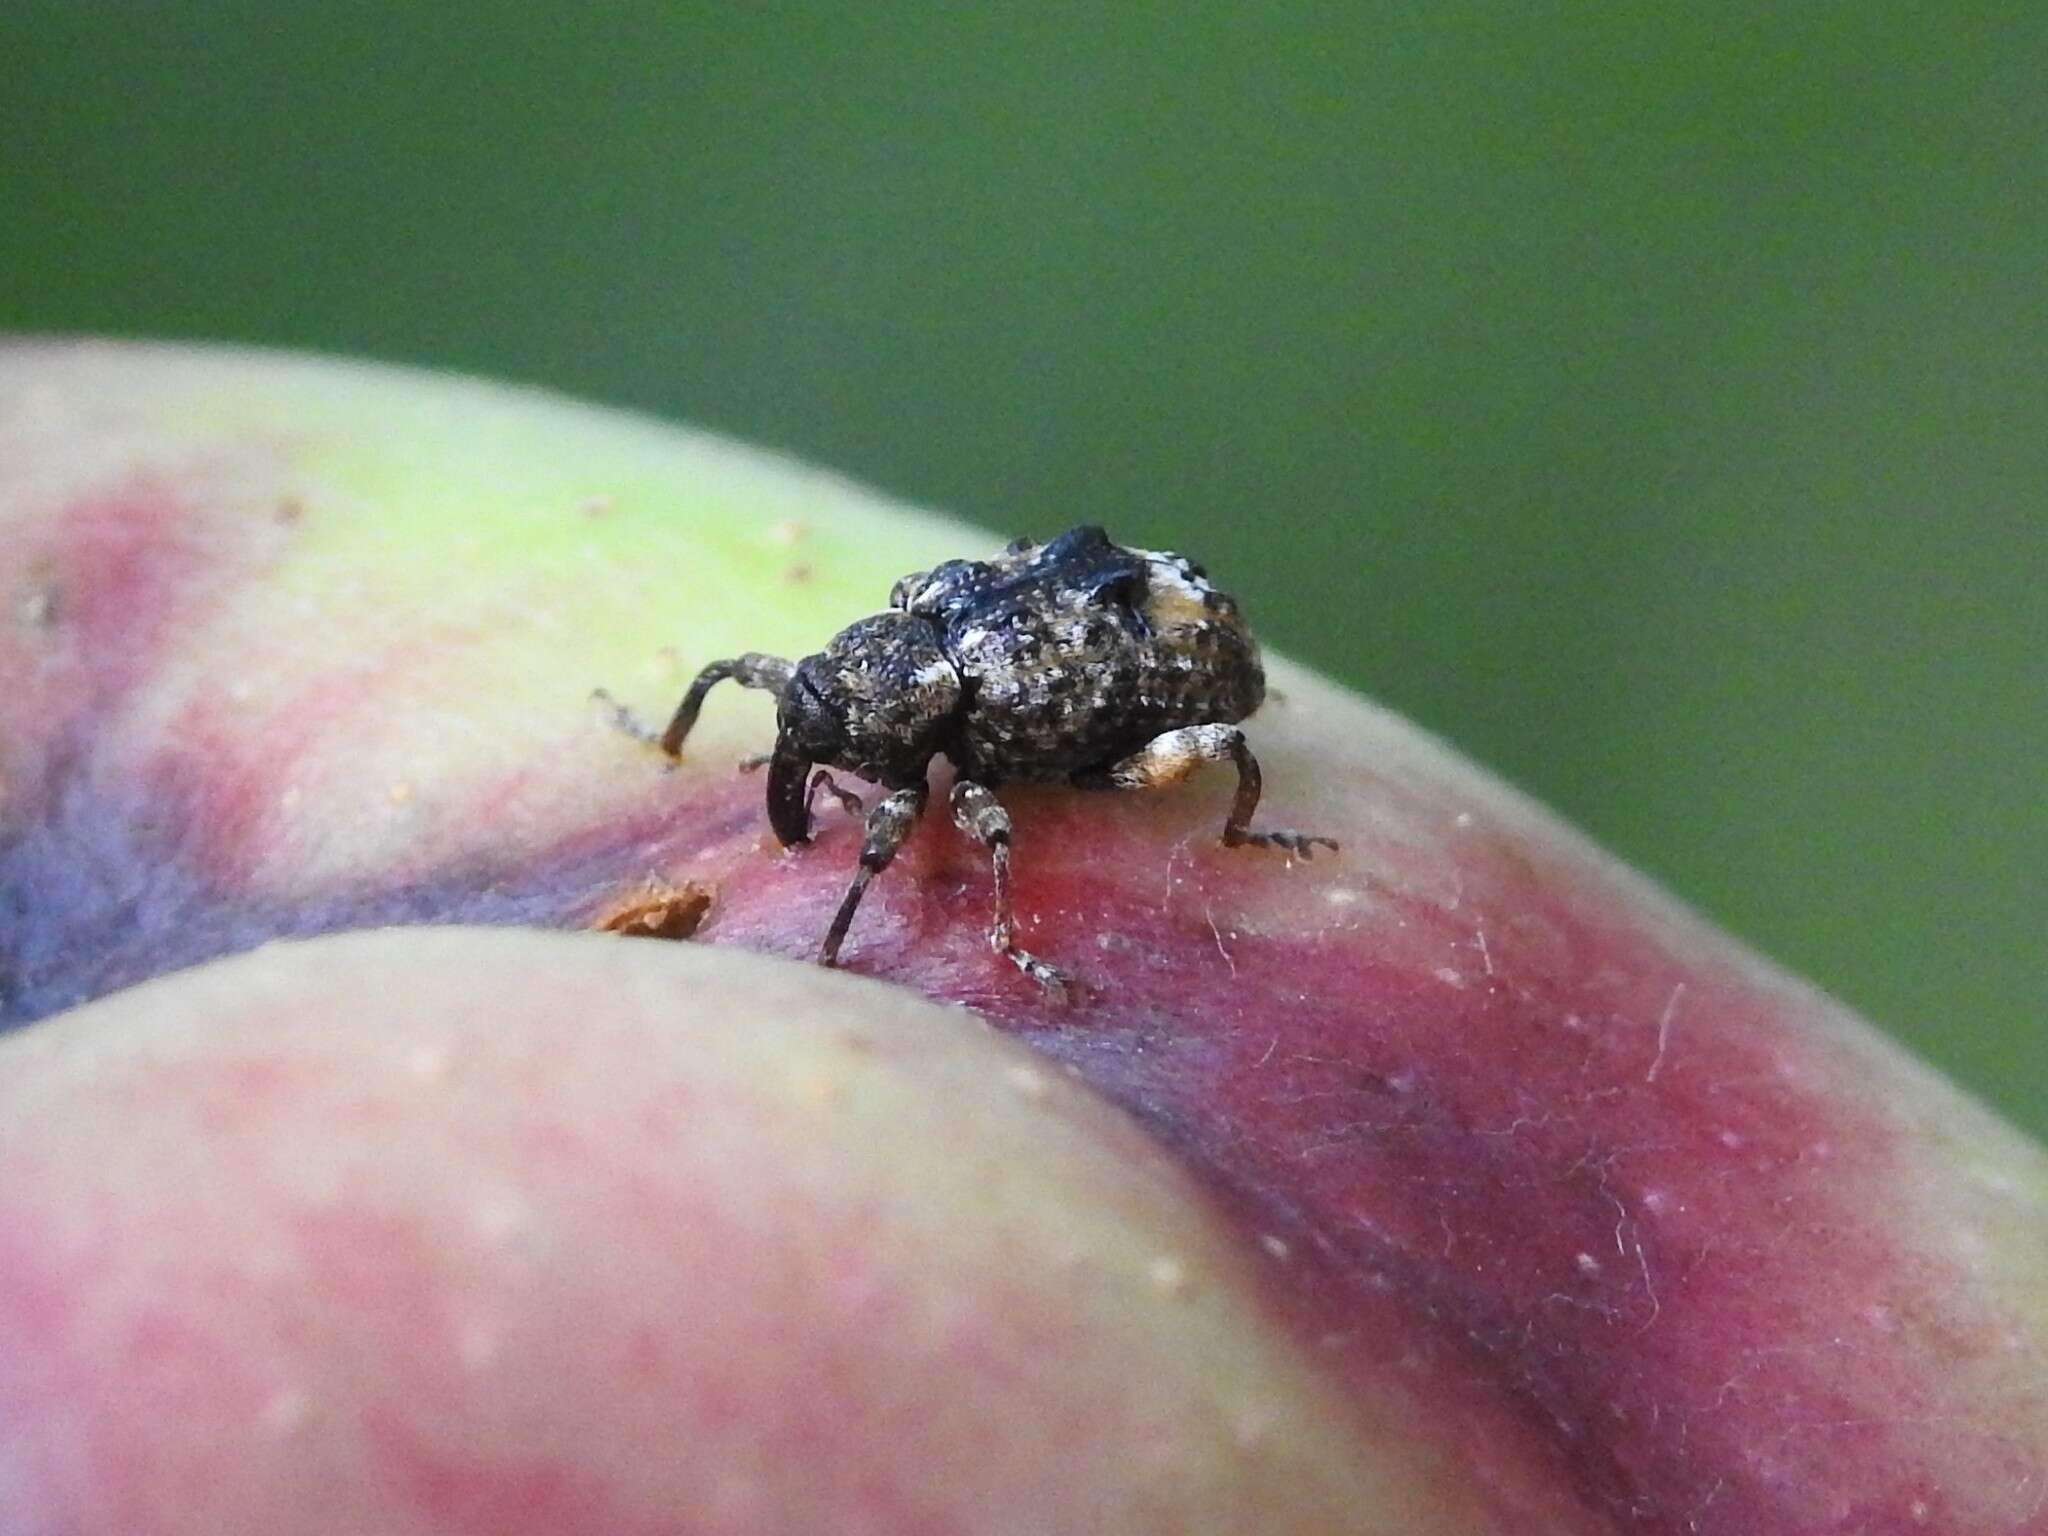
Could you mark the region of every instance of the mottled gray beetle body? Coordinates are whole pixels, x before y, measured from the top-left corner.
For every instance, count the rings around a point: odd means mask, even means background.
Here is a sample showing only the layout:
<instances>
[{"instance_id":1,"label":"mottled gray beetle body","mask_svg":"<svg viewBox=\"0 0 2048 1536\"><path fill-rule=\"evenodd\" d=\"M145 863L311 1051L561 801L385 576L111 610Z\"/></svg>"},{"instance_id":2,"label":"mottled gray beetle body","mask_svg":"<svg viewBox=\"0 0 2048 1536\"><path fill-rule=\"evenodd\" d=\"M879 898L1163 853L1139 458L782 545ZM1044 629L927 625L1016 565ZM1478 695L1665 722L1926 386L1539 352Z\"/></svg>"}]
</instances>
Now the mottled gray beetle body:
<instances>
[{"instance_id":1,"label":"mottled gray beetle body","mask_svg":"<svg viewBox=\"0 0 2048 1536\"><path fill-rule=\"evenodd\" d=\"M1209 585L1203 570L1177 554L1130 549L1111 543L1101 529L1083 526L1044 546L1015 546L993 562L954 561L897 583L891 606L932 623L966 700L943 750L964 775L990 785L1013 780L1055 782L1107 768L1168 730L1204 722L1234 724L1258 709L1265 685L1257 649L1233 599Z\"/></svg>"},{"instance_id":2,"label":"mottled gray beetle body","mask_svg":"<svg viewBox=\"0 0 2048 1536\"><path fill-rule=\"evenodd\" d=\"M778 735L769 763L767 806L771 825L785 846L808 841L814 796L826 788L852 811L867 808L830 778L830 767L856 773L891 791L869 813L859 869L823 944L821 960L832 964L868 881L888 865L924 808L930 764L942 754L959 770L951 801L955 823L991 850L997 886L992 946L1047 987L1060 990L1065 979L1014 943L1009 893L1010 820L991 790L1003 782L1067 782L1087 788L1153 788L1179 782L1207 762L1234 761L1240 784L1221 837L1228 846L1272 846L1305 856L1331 840L1289 831L1252 831L1249 824L1260 797L1260 772L1236 724L1260 707L1265 687L1257 647L1233 599L1211 586L1202 568L1178 555L1117 546L1097 527L1083 525L1042 546L1020 540L992 561L952 561L897 582L889 611L854 623L800 663L752 653L705 667L658 738L618 709L619 725L677 756L709 689L727 678L778 694Z\"/></svg>"}]
</instances>

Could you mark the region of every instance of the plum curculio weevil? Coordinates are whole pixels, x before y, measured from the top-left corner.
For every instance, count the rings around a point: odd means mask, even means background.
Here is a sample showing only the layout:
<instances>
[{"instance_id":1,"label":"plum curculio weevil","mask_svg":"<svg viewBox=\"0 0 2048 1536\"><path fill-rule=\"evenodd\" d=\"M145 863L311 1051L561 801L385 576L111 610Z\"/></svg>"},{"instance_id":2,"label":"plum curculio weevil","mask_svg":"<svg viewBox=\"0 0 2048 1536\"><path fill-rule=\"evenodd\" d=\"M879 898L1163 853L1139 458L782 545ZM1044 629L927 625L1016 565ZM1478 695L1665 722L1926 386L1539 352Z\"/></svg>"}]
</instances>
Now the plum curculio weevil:
<instances>
[{"instance_id":1,"label":"plum curculio weevil","mask_svg":"<svg viewBox=\"0 0 2048 1536\"><path fill-rule=\"evenodd\" d=\"M1234 599L1211 585L1203 569L1180 555L1118 546L1098 526L1079 526L1043 545L1019 539L994 560L953 560L896 582L887 612L857 621L801 662L753 652L703 667L659 735L599 690L619 728L677 758L711 688L726 679L778 696L778 733L767 763L767 819L785 847L809 842L814 800L822 789L866 821L857 870L821 945L820 963L834 965L867 885L891 862L926 808L930 765L943 754L957 770L950 806L955 824L990 852L995 879L991 947L1053 993L1065 992L1065 974L1016 944L1010 891L1011 819L992 791L1005 782L1067 783L1079 788L1150 789L1179 783L1205 764L1232 761L1238 771L1238 789L1220 835L1224 846L1279 847L1305 858L1331 838L1250 827L1261 793L1261 772L1238 725L1263 702L1264 676L1255 643ZM872 810L830 776L834 768L868 779L885 792Z\"/></svg>"}]
</instances>

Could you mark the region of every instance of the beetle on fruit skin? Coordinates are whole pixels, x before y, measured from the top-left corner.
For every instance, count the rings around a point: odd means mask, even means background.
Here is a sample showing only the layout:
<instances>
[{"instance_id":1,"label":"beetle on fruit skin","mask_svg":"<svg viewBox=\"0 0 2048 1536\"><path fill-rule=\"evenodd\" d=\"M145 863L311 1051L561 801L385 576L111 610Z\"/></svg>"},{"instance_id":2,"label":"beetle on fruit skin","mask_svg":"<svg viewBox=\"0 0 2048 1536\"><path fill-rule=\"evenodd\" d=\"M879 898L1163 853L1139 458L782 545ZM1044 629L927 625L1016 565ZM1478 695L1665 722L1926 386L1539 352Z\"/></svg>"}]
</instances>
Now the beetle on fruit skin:
<instances>
[{"instance_id":1,"label":"beetle on fruit skin","mask_svg":"<svg viewBox=\"0 0 2048 1536\"><path fill-rule=\"evenodd\" d=\"M809 842L813 800L822 788L867 820L857 871L822 944L820 962L833 965L869 881L889 865L926 807L930 763L943 754L958 770L950 805L956 825L991 851L996 892L990 945L1025 973L1057 993L1063 974L1015 944L1009 885L1012 823L992 791L1003 782L1065 782L1081 788L1151 789L1180 782L1204 764L1231 760L1239 772L1238 790L1221 834L1225 846L1272 846L1305 856L1329 838L1249 827L1261 792L1261 773L1237 724L1260 707L1265 683L1256 645L1232 598L1210 585L1202 568L1177 554L1117 546L1100 527L1080 526L1043 545L1020 539L992 561L954 560L896 582L887 612L856 622L800 663L753 652L703 668L659 737L614 704L617 725L677 758L710 688L728 679L778 696L778 734L768 761L767 813L785 847ZM834 767L873 781L887 792L872 811L830 778Z\"/></svg>"}]
</instances>

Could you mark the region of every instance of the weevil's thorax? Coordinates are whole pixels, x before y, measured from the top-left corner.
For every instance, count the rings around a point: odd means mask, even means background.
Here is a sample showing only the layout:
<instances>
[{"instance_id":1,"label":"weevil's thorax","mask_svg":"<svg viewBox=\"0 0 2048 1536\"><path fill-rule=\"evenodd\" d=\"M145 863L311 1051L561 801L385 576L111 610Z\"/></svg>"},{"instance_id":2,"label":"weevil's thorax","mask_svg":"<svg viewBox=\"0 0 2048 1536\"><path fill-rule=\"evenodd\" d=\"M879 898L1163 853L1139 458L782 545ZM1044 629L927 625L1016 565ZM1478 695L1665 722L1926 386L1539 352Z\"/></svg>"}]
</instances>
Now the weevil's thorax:
<instances>
[{"instance_id":1,"label":"weevil's thorax","mask_svg":"<svg viewBox=\"0 0 2048 1536\"><path fill-rule=\"evenodd\" d=\"M1099 528L1080 527L1041 547L1020 542L993 561L955 561L899 581L891 602L898 610L930 620L967 691L949 751L963 770L985 780L1058 778L1114 761L1166 730L1195 723L1232 723L1256 710L1264 692L1256 645L1233 600L1210 585L1202 569L1178 555L1116 546Z\"/></svg>"},{"instance_id":2,"label":"weevil's thorax","mask_svg":"<svg viewBox=\"0 0 2048 1536\"><path fill-rule=\"evenodd\" d=\"M821 651L800 661L777 711L781 742L805 761L842 768L893 788L922 780L931 758L943 749L963 699L962 679L942 649L938 630L928 621L896 611L861 620L841 632Z\"/></svg>"}]
</instances>

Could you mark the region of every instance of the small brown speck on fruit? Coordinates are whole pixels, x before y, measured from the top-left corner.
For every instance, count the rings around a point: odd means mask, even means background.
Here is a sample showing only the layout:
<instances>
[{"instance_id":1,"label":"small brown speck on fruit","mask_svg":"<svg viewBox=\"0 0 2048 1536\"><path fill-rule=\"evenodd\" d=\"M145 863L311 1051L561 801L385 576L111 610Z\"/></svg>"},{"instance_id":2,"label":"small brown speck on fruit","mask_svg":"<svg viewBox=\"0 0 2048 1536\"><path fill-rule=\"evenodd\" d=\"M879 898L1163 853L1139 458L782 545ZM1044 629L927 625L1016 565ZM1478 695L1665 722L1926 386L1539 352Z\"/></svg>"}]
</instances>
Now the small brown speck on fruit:
<instances>
[{"instance_id":1,"label":"small brown speck on fruit","mask_svg":"<svg viewBox=\"0 0 2048 1536\"><path fill-rule=\"evenodd\" d=\"M786 585L805 585L813 579L814 569L810 564L799 562L785 568L782 579Z\"/></svg>"},{"instance_id":2,"label":"small brown speck on fruit","mask_svg":"<svg viewBox=\"0 0 2048 1536\"><path fill-rule=\"evenodd\" d=\"M302 522L306 513L306 505L300 497L288 495L280 498L274 505L272 511L272 520L280 526L292 526Z\"/></svg>"},{"instance_id":3,"label":"small brown speck on fruit","mask_svg":"<svg viewBox=\"0 0 2048 1536\"><path fill-rule=\"evenodd\" d=\"M714 901L713 889L694 880L674 884L652 876L601 910L589 925L593 930L639 937L681 940L693 937Z\"/></svg>"},{"instance_id":4,"label":"small brown speck on fruit","mask_svg":"<svg viewBox=\"0 0 2048 1536\"><path fill-rule=\"evenodd\" d=\"M599 519L610 515L616 508L616 499L608 495L594 495L584 499L580 504L578 509L581 515L590 519Z\"/></svg>"}]
</instances>

